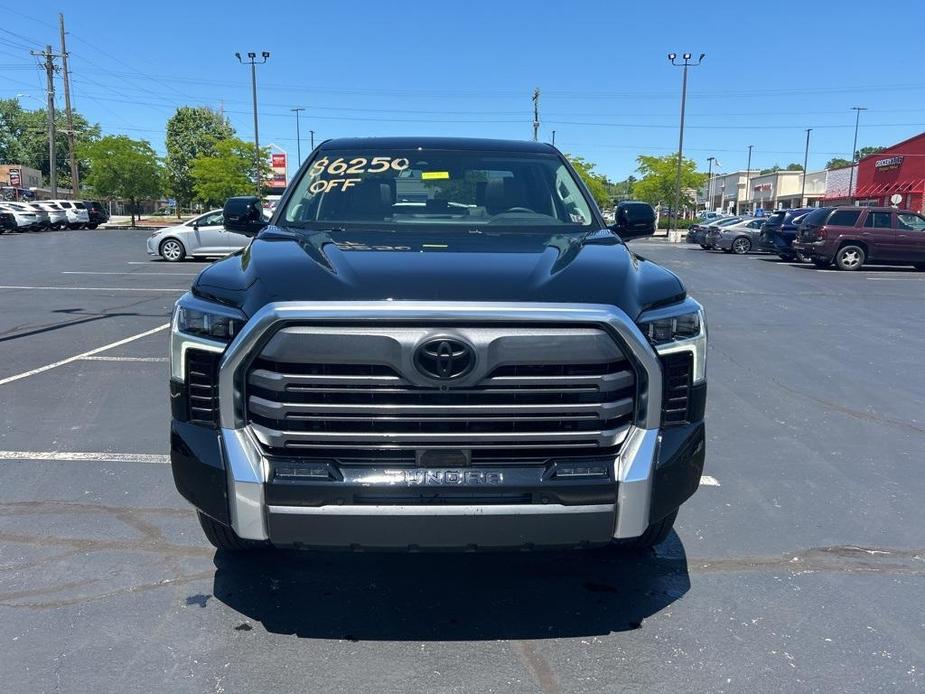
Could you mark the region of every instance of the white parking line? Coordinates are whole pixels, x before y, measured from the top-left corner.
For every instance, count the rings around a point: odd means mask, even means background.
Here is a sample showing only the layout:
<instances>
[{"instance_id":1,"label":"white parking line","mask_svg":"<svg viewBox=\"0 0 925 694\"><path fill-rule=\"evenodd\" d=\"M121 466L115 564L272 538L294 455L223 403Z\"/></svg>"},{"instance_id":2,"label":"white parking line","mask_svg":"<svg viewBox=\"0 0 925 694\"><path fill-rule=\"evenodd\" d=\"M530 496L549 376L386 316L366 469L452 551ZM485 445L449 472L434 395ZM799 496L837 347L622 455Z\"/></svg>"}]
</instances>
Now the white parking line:
<instances>
[{"instance_id":1,"label":"white parking line","mask_svg":"<svg viewBox=\"0 0 925 694\"><path fill-rule=\"evenodd\" d=\"M0 460L13 461L33 461L37 460L50 461L85 462L109 462L132 463L164 464L169 462L169 455L126 453L98 452L61 452L57 451L49 452L25 451L0 451Z\"/></svg>"},{"instance_id":2,"label":"white parking line","mask_svg":"<svg viewBox=\"0 0 925 694\"><path fill-rule=\"evenodd\" d=\"M135 287L131 288L113 287L87 287L79 286L73 287L51 286L26 286L0 285L0 289L17 290L48 290L71 291L79 290L86 291L101 291L112 292L116 291L127 292L186 292L189 288L141 288Z\"/></svg>"},{"instance_id":3,"label":"white parking line","mask_svg":"<svg viewBox=\"0 0 925 694\"><path fill-rule=\"evenodd\" d=\"M79 361L90 361L113 362L132 362L157 363L169 361L167 357L134 357L112 356L87 356L79 359Z\"/></svg>"},{"instance_id":4,"label":"white parking line","mask_svg":"<svg viewBox=\"0 0 925 694\"><path fill-rule=\"evenodd\" d=\"M111 349L160 332L169 328L170 324L166 323L155 328L91 350L67 358L35 369L2 379L0 379L0 386L31 376L62 366Z\"/></svg>"},{"instance_id":5,"label":"white parking line","mask_svg":"<svg viewBox=\"0 0 925 694\"><path fill-rule=\"evenodd\" d=\"M715 477L707 475L703 475L700 480L700 486L721 486L719 482Z\"/></svg>"},{"instance_id":6,"label":"white parking line","mask_svg":"<svg viewBox=\"0 0 925 694\"><path fill-rule=\"evenodd\" d=\"M170 272L109 272L87 271L62 271L61 274L72 275L108 275L131 276L166 276L195 277L198 271L194 273Z\"/></svg>"},{"instance_id":7,"label":"white parking line","mask_svg":"<svg viewBox=\"0 0 925 694\"><path fill-rule=\"evenodd\" d=\"M866 276L865 279L876 281L920 281L925 280L925 276L891 277L882 277Z\"/></svg>"}]
</instances>

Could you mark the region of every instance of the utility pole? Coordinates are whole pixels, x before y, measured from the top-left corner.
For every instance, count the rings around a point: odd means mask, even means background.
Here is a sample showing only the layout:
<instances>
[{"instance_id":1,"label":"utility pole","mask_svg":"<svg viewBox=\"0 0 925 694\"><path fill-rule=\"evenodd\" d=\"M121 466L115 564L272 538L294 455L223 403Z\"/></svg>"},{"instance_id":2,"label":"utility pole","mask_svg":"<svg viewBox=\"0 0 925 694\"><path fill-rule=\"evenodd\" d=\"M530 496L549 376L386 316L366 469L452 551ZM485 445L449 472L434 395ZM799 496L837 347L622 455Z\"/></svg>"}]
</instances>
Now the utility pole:
<instances>
[{"instance_id":1,"label":"utility pole","mask_svg":"<svg viewBox=\"0 0 925 694\"><path fill-rule=\"evenodd\" d=\"M854 138L852 152L851 166L850 171L848 192L849 200L853 199L854 176L855 162L857 158L857 143L860 112L868 109L865 107L858 107L856 106L851 109L856 111L856 123L854 133Z\"/></svg>"},{"instance_id":2,"label":"utility pole","mask_svg":"<svg viewBox=\"0 0 925 694\"><path fill-rule=\"evenodd\" d=\"M72 192L75 199L79 197L79 179L75 148L75 136L69 86L68 54L66 49L64 21L63 14L59 13L62 70L65 103L69 160Z\"/></svg>"},{"instance_id":3,"label":"utility pole","mask_svg":"<svg viewBox=\"0 0 925 694\"><path fill-rule=\"evenodd\" d=\"M716 158L711 156L707 159L708 163L708 174L707 199L706 209L709 210L713 207L713 181L712 168L713 164L716 160Z\"/></svg>"},{"instance_id":4,"label":"utility pole","mask_svg":"<svg viewBox=\"0 0 925 694\"><path fill-rule=\"evenodd\" d=\"M295 108L291 108L290 111L294 112L296 116L297 145L297 158L298 166L301 166L302 161L300 148L301 144L300 133L299 114L306 109L301 107L297 107Z\"/></svg>"},{"instance_id":5,"label":"utility pole","mask_svg":"<svg viewBox=\"0 0 925 694\"><path fill-rule=\"evenodd\" d=\"M688 68L692 66L699 66L706 54L701 53L696 63L691 63L692 53L686 53L682 54L683 63L676 62L677 54L669 53L668 58L672 65L683 67L682 93L680 119L680 125L675 197L675 201L669 221L669 228L673 230L680 210L681 194L681 181L685 112Z\"/></svg>"},{"instance_id":6,"label":"utility pole","mask_svg":"<svg viewBox=\"0 0 925 694\"><path fill-rule=\"evenodd\" d=\"M556 133L556 130L552 130L552 141L551 143L554 147L555 145Z\"/></svg>"},{"instance_id":7,"label":"utility pole","mask_svg":"<svg viewBox=\"0 0 925 694\"><path fill-rule=\"evenodd\" d=\"M539 118L539 104L540 92L539 88L535 88L532 98L534 114L533 125L533 140L538 142L538 133L540 125Z\"/></svg>"},{"instance_id":8,"label":"utility pole","mask_svg":"<svg viewBox=\"0 0 925 694\"><path fill-rule=\"evenodd\" d=\"M745 199L746 207L750 207L749 198L751 193L750 186L750 175L751 167L750 165L752 154L753 145L748 145L748 155L746 173L746 184Z\"/></svg>"},{"instance_id":9,"label":"utility pole","mask_svg":"<svg viewBox=\"0 0 925 694\"><path fill-rule=\"evenodd\" d=\"M260 153L259 142L258 119L257 94L256 87L256 65L266 63L271 54L266 51L261 51L262 61L256 61L257 56L255 52L247 52L248 60L244 61L239 53L234 53L240 63L251 65L252 91L254 126L254 137L255 153L254 157L255 169L255 185L257 196L261 197L263 183L260 179Z\"/></svg>"},{"instance_id":10,"label":"utility pole","mask_svg":"<svg viewBox=\"0 0 925 694\"><path fill-rule=\"evenodd\" d=\"M310 130L310 145L312 150L314 150L314 130Z\"/></svg>"},{"instance_id":11,"label":"utility pole","mask_svg":"<svg viewBox=\"0 0 925 694\"><path fill-rule=\"evenodd\" d=\"M808 161L808 156L811 128L807 128L806 131L806 138L804 158L804 162L801 191L801 206L806 205L805 194L806 180Z\"/></svg>"},{"instance_id":12,"label":"utility pole","mask_svg":"<svg viewBox=\"0 0 925 694\"><path fill-rule=\"evenodd\" d=\"M47 123L49 154L49 186L52 198L57 198L57 182L55 140L54 81L54 58L59 57L52 53L52 45L47 45L45 51L41 52L31 51L32 55L44 57L47 82Z\"/></svg>"}]
</instances>

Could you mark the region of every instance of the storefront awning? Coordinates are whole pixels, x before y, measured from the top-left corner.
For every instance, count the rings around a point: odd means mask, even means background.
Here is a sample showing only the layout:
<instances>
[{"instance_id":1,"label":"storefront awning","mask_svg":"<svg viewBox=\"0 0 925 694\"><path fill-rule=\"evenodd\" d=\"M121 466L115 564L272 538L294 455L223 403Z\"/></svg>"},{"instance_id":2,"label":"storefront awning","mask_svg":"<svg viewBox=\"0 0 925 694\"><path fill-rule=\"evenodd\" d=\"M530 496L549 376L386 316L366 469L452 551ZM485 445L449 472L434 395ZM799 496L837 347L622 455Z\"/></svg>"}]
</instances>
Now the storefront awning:
<instances>
[{"instance_id":1,"label":"storefront awning","mask_svg":"<svg viewBox=\"0 0 925 694\"><path fill-rule=\"evenodd\" d=\"M874 184L859 187L856 191L854 197L876 197L896 193L920 193L925 192L925 178L897 181L888 183Z\"/></svg>"}]
</instances>

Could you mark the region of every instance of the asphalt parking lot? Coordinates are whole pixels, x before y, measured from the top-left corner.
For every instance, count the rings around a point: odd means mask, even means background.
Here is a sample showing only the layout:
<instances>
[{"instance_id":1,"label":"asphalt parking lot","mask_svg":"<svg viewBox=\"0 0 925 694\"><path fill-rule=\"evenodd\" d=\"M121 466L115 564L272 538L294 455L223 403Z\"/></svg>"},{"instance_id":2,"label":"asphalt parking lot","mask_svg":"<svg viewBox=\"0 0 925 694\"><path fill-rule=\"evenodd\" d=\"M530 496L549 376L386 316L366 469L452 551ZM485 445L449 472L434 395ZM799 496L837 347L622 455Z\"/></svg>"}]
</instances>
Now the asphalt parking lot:
<instances>
[{"instance_id":1,"label":"asphalt parking lot","mask_svg":"<svg viewBox=\"0 0 925 694\"><path fill-rule=\"evenodd\" d=\"M457 691L552 692L603 691L735 691L905 692L925 687L925 368L925 272L875 266L858 273L822 271L758 255L739 257L655 241L633 242L633 248L676 271L707 310L710 332L707 470L703 486L682 511L674 534L655 553L618 557L603 552L463 555L265 553L246 561L214 553L174 487L166 457L168 428L166 328L170 307L205 263L168 264L145 256L144 233L87 231L0 236L0 621L2 689L11 692Z\"/></svg>"}]
</instances>

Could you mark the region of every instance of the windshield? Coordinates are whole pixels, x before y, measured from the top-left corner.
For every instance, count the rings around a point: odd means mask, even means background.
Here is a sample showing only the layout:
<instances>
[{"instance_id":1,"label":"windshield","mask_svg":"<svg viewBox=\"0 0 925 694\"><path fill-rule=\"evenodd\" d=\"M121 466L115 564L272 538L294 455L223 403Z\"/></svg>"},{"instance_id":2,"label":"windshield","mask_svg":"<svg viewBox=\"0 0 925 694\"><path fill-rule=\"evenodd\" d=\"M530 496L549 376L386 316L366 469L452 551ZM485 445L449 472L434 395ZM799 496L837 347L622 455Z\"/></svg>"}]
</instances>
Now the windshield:
<instances>
[{"instance_id":1,"label":"windshield","mask_svg":"<svg viewBox=\"0 0 925 694\"><path fill-rule=\"evenodd\" d=\"M445 150L392 149L383 151L321 150L297 183L279 219L279 225L323 228L346 225L374 226L391 229L426 226L459 227L463 228L554 227L559 231L586 230L594 223L590 207L573 175L559 156L551 154L541 154Z\"/></svg>"}]
</instances>

